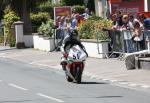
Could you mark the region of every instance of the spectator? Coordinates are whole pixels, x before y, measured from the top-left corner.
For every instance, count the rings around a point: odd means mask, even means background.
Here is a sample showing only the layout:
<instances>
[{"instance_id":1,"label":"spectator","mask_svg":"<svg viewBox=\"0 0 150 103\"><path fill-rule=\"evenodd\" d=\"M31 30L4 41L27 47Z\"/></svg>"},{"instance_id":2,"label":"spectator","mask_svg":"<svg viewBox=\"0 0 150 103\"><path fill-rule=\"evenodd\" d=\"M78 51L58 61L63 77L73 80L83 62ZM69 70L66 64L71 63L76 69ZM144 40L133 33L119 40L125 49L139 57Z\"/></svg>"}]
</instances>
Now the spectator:
<instances>
[{"instance_id":1,"label":"spectator","mask_svg":"<svg viewBox=\"0 0 150 103\"><path fill-rule=\"evenodd\" d=\"M61 17L62 16L57 16L55 21L55 25L58 29L59 26L59 24Z\"/></svg>"},{"instance_id":2,"label":"spectator","mask_svg":"<svg viewBox=\"0 0 150 103\"><path fill-rule=\"evenodd\" d=\"M116 13L117 17L116 18L117 27L118 25L119 27L123 25L122 19L122 15L121 11L117 10Z\"/></svg>"},{"instance_id":3,"label":"spectator","mask_svg":"<svg viewBox=\"0 0 150 103\"><path fill-rule=\"evenodd\" d=\"M129 18L128 15L123 15L122 18L122 24L121 29L126 30L130 30L131 26L130 28L129 22Z\"/></svg>"},{"instance_id":4,"label":"spectator","mask_svg":"<svg viewBox=\"0 0 150 103\"><path fill-rule=\"evenodd\" d=\"M71 22L71 29L77 29L78 21L77 20L78 14L74 15L73 16Z\"/></svg>"},{"instance_id":5,"label":"spectator","mask_svg":"<svg viewBox=\"0 0 150 103\"><path fill-rule=\"evenodd\" d=\"M88 8L85 8L85 11L82 15L85 20L89 18L90 17L90 13Z\"/></svg>"},{"instance_id":6,"label":"spectator","mask_svg":"<svg viewBox=\"0 0 150 103\"><path fill-rule=\"evenodd\" d=\"M116 25L117 15L115 14L114 13L111 17L111 19L113 23L113 25Z\"/></svg>"},{"instance_id":7,"label":"spectator","mask_svg":"<svg viewBox=\"0 0 150 103\"><path fill-rule=\"evenodd\" d=\"M145 20L144 18L144 29L149 30L150 30L150 18L146 18Z\"/></svg>"},{"instance_id":8,"label":"spectator","mask_svg":"<svg viewBox=\"0 0 150 103\"><path fill-rule=\"evenodd\" d=\"M71 26L71 19L68 17L66 17L64 23L64 37L69 34L69 33Z\"/></svg>"},{"instance_id":9,"label":"spectator","mask_svg":"<svg viewBox=\"0 0 150 103\"><path fill-rule=\"evenodd\" d=\"M143 35L142 30L140 27L140 23L136 21L135 23L134 21L134 26L133 35L132 39L136 45L136 49L137 51L145 49L144 48L144 41L143 37L144 39Z\"/></svg>"},{"instance_id":10,"label":"spectator","mask_svg":"<svg viewBox=\"0 0 150 103\"><path fill-rule=\"evenodd\" d=\"M65 16L62 16L60 20L58 28L57 28L60 32L59 31L60 34L59 35L62 40L64 37L64 29L65 27L64 22L65 20Z\"/></svg>"},{"instance_id":11,"label":"spectator","mask_svg":"<svg viewBox=\"0 0 150 103\"><path fill-rule=\"evenodd\" d=\"M144 21L146 18L147 17L143 14L138 14L137 17L138 21L139 19L140 28L143 29L144 29Z\"/></svg>"},{"instance_id":12,"label":"spectator","mask_svg":"<svg viewBox=\"0 0 150 103\"><path fill-rule=\"evenodd\" d=\"M115 25L111 28L119 30L122 26L123 24L122 19L122 15L121 11L117 10L115 14L113 14L111 19L113 20L113 25Z\"/></svg>"},{"instance_id":13,"label":"spectator","mask_svg":"<svg viewBox=\"0 0 150 103\"><path fill-rule=\"evenodd\" d=\"M134 22L140 22L133 16L135 15L129 15L129 21L130 29L133 30L134 28Z\"/></svg>"},{"instance_id":14,"label":"spectator","mask_svg":"<svg viewBox=\"0 0 150 103\"><path fill-rule=\"evenodd\" d=\"M112 26L113 24L112 29L117 29L117 16L118 15L114 14L112 16L111 14Z\"/></svg>"}]
</instances>

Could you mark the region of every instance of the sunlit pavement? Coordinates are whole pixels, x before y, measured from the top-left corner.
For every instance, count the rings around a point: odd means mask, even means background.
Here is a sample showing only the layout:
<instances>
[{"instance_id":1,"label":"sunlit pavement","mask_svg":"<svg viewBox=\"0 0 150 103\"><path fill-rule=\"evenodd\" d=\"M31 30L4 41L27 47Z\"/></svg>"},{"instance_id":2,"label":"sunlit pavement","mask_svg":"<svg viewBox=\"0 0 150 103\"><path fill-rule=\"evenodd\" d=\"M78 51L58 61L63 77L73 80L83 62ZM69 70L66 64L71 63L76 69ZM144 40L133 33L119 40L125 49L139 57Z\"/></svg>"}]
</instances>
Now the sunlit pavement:
<instances>
[{"instance_id":1,"label":"sunlit pavement","mask_svg":"<svg viewBox=\"0 0 150 103\"><path fill-rule=\"evenodd\" d=\"M136 87L150 89L150 71L148 70L137 69L133 70L128 70L126 69L124 61L122 61L118 59L111 59L113 58L107 59L102 59L92 58L88 58L85 65L84 76L88 76L91 78L92 78L109 82L116 84L117 84L130 87L132 88ZM0 51L0 57L7 58L23 62L33 65L35 65L47 67L55 69L61 70L61 66L59 65L61 56L61 53L59 52L47 52L38 50L30 49L12 49L6 50L5 49Z\"/></svg>"}]
</instances>

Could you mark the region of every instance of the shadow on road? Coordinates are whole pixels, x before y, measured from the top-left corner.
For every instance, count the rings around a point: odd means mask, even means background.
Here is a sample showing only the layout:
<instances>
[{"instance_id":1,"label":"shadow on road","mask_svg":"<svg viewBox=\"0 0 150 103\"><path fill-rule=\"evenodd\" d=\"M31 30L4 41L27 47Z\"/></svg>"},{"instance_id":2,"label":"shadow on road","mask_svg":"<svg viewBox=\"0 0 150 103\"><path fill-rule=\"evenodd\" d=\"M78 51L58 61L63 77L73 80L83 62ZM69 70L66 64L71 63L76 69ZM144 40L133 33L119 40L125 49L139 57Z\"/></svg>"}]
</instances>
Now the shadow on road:
<instances>
[{"instance_id":1,"label":"shadow on road","mask_svg":"<svg viewBox=\"0 0 150 103\"><path fill-rule=\"evenodd\" d=\"M99 82L81 82L81 84L107 84L109 83Z\"/></svg>"},{"instance_id":2,"label":"shadow on road","mask_svg":"<svg viewBox=\"0 0 150 103\"><path fill-rule=\"evenodd\" d=\"M11 48L9 49L0 49L0 51L4 51L13 50L17 48Z\"/></svg>"},{"instance_id":3,"label":"shadow on road","mask_svg":"<svg viewBox=\"0 0 150 103\"><path fill-rule=\"evenodd\" d=\"M124 96L98 96L100 97L95 97L98 98L122 98Z\"/></svg>"}]
</instances>

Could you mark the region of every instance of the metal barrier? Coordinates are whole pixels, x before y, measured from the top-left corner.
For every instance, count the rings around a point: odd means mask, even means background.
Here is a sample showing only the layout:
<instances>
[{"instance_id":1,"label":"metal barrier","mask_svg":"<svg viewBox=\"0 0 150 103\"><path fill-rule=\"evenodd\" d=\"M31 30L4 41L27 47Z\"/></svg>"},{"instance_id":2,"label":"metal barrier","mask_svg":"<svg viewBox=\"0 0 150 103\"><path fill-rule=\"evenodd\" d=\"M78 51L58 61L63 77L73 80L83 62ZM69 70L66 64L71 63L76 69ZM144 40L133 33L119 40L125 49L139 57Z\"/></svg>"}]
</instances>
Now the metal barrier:
<instances>
[{"instance_id":1,"label":"metal barrier","mask_svg":"<svg viewBox=\"0 0 150 103\"><path fill-rule=\"evenodd\" d=\"M123 31L115 30L111 30L111 34L109 35L111 35L110 39L111 37L111 42L112 52L119 53L131 52L134 51L133 48L133 44L131 39L132 37L132 35L130 31Z\"/></svg>"},{"instance_id":2,"label":"metal barrier","mask_svg":"<svg viewBox=\"0 0 150 103\"><path fill-rule=\"evenodd\" d=\"M123 54L127 53L131 53L139 51L137 50L137 46L136 44L132 39L132 33L134 32L127 30L121 30L123 31L117 30L111 30L109 31L110 33L110 37L111 41L110 43L111 51L110 49L111 55L115 53ZM145 31L141 32L143 33L143 46L144 44L143 51L145 48L146 47L148 48L146 40L147 40L147 37L150 42L150 31Z\"/></svg>"},{"instance_id":3,"label":"metal barrier","mask_svg":"<svg viewBox=\"0 0 150 103\"><path fill-rule=\"evenodd\" d=\"M147 48L150 52L150 30L147 30L143 31L145 43L146 50Z\"/></svg>"}]
</instances>

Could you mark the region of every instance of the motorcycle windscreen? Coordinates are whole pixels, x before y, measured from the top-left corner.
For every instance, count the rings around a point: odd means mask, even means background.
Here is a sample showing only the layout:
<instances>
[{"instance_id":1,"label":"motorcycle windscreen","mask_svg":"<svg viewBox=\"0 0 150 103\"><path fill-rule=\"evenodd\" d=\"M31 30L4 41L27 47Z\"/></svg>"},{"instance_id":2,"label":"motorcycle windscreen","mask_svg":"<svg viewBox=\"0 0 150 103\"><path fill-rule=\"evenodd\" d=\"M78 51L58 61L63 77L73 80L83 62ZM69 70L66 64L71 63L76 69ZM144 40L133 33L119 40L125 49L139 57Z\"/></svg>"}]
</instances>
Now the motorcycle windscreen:
<instances>
[{"instance_id":1,"label":"motorcycle windscreen","mask_svg":"<svg viewBox=\"0 0 150 103\"><path fill-rule=\"evenodd\" d=\"M76 45L71 48L70 49L68 55L68 60L80 62L86 60L87 56L85 52L84 52L82 48L81 48L77 45Z\"/></svg>"}]
</instances>

